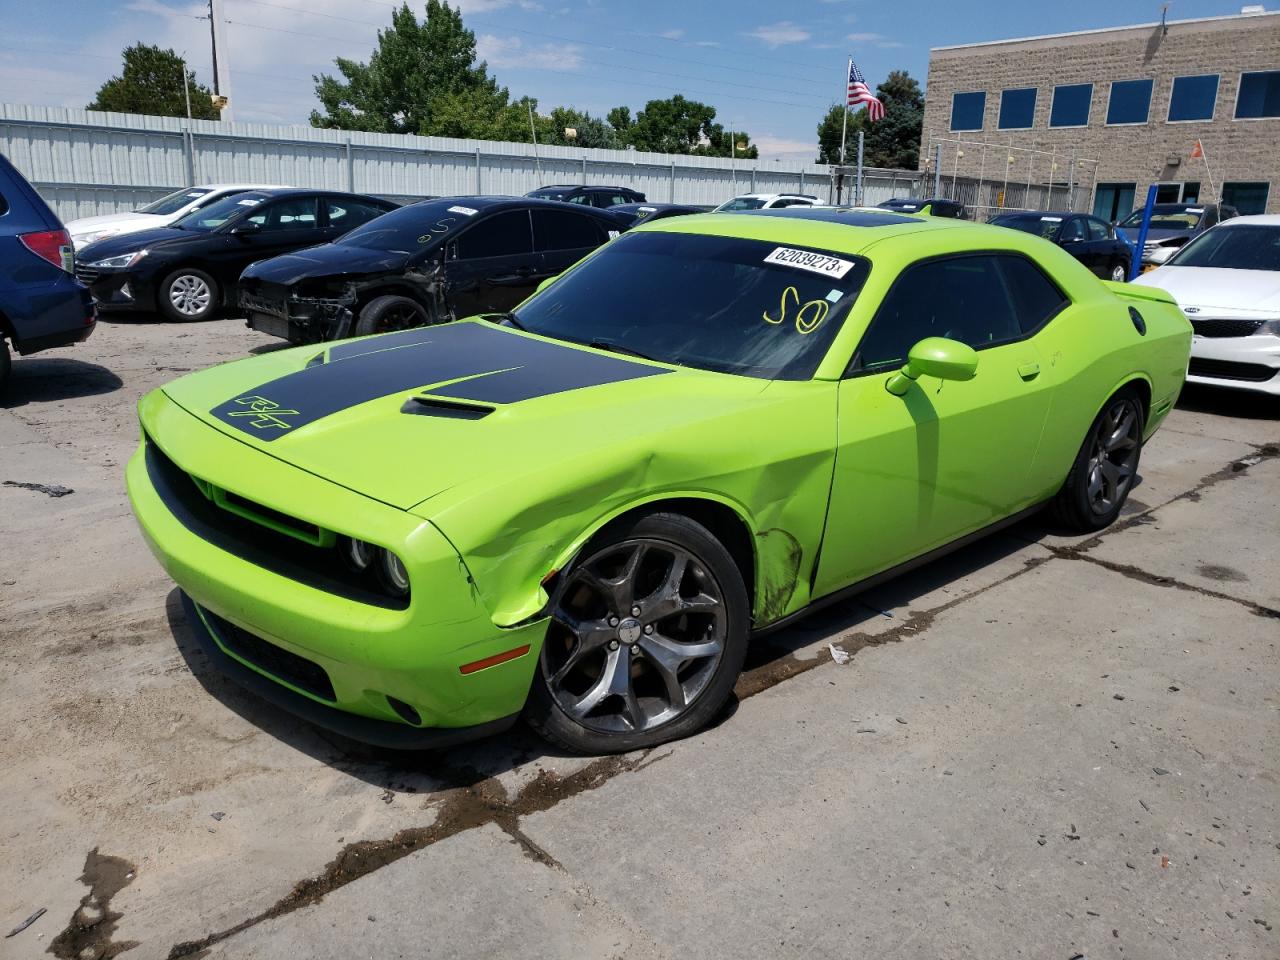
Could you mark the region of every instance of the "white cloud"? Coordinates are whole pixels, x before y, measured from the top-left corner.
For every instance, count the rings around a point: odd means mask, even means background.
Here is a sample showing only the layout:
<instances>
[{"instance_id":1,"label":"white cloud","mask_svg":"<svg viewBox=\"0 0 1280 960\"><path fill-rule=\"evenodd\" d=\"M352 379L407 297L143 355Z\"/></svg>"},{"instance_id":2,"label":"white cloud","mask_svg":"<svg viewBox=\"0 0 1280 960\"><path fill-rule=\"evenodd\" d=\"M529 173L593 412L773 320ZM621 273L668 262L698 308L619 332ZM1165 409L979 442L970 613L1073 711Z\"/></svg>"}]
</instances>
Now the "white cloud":
<instances>
[{"instance_id":1,"label":"white cloud","mask_svg":"<svg viewBox=\"0 0 1280 960\"><path fill-rule=\"evenodd\" d=\"M811 35L807 30L790 21L783 21L775 24L761 26L745 35L758 39L771 47L787 44L804 42L810 39Z\"/></svg>"},{"instance_id":2,"label":"white cloud","mask_svg":"<svg viewBox=\"0 0 1280 960\"><path fill-rule=\"evenodd\" d=\"M866 32L848 34L846 40L852 43L870 45L883 49L900 48L903 44L878 33Z\"/></svg>"},{"instance_id":3,"label":"white cloud","mask_svg":"<svg viewBox=\"0 0 1280 960\"><path fill-rule=\"evenodd\" d=\"M684 29L672 29L663 32L658 35L661 38L671 40L680 40L684 35Z\"/></svg>"},{"instance_id":4,"label":"white cloud","mask_svg":"<svg viewBox=\"0 0 1280 960\"><path fill-rule=\"evenodd\" d=\"M583 64L580 47L572 44L560 44L550 43L526 46L518 37L504 38L486 34L477 37L477 54L479 59L487 61L490 66L546 70L558 72L572 72L580 69Z\"/></svg>"},{"instance_id":5,"label":"white cloud","mask_svg":"<svg viewBox=\"0 0 1280 960\"><path fill-rule=\"evenodd\" d=\"M753 136L752 142L758 149L761 159L769 160L774 159L803 160L811 161L818 155L817 142L785 138L767 134Z\"/></svg>"}]
</instances>

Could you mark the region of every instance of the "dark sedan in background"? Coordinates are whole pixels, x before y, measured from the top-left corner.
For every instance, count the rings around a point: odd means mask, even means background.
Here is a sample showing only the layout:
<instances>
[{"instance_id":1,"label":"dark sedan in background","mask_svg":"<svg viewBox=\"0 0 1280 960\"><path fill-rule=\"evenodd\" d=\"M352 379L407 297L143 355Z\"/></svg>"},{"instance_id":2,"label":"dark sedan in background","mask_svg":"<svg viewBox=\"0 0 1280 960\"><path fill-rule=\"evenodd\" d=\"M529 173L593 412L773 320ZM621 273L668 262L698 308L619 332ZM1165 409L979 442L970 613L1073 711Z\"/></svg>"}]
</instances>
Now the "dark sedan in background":
<instances>
[{"instance_id":1,"label":"dark sedan in background","mask_svg":"<svg viewBox=\"0 0 1280 960\"><path fill-rule=\"evenodd\" d=\"M473 315L508 311L530 295L541 281L557 275L626 227L607 211L531 198L464 197L420 202L398 209L328 244L254 264L240 278L240 300L250 327L300 344L409 328Z\"/></svg>"},{"instance_id":2,"label":"dark sedan in background","mask_svg":"<svg viewBox=\"0 0 1280 960\"><path fill-rule=\"evenodd\" d=\"M1232 206L1210 203L1158 203L1154 207L1141 260L1144 272L1167 262L1187 242L1218 223L1238 216L1237 210ZM1144 209L1138 209L1117 225L1126 230L1136 241L1143 221Z\"/></svg>"},{"instance_id":3,"label":"dark sedan in background","mask_svg":"<svg viewBox=\"0 0 1280 960\"><path fill-rule=\"evenodd\" d=\"M647 199L644 193L623 186L549 185L537 189L525 195L530 198L552 200L602 208L609 208L617 205L643 202Z\"/></svg>"},{"instance_id":4,"label":"dark sedan in background","mask_svg":"<svg viewBox=\"0 0 1280 960\"><path fill-rule=\"evenodd\" d=\"M618 204L609 208L609 213L621 220L626 227L634 226L639 223L645 223L670 217L706 212L712 208L685 204L639 203Z\"/></svg>"},{"instance_id":5,"label":"dark sedan in background","mask_svg":"<svg viewBox=\"0 0 1280 960\"><path fill-rule=\"evenodd\" d=\"M905 198L894 198L878 204L878 207L902 213L927 215L945 218L968 219L967 209L962 202L945 198L936 197L919 199Z\"/></svg>"},{"instance_id":6,"label":"dark sedan in background","mask_svg":"<svg viewBox=\"0 0 1280 960\"><path fill-rule=\"evenodd\" d=\"M170 320L195 321L212 317L220 307L237 303L236 282L249 263L329 241L393 209L398 205L378 198L331 191L287 188L242 192L212 203L163 228L146 230L91 243L78 253L77 277L89 286L101 309L157 311Z\"/></svg>"},{"instance_id":7,"label":"dark sedan in background","mask_svg":"<svg viewBox=\"0 0 1280 960\"><path fill-rule=\"evenodd\" d=\"M1115 227L1096 217L1070 212L1045 211L1007 213L991 218L990 224L1019 230L1037 235L1060 246L1101 278L1120 282L1127 279L1131 265L1132 251L1129 245L1117 235Z\"/></svg>"}]
</instances>

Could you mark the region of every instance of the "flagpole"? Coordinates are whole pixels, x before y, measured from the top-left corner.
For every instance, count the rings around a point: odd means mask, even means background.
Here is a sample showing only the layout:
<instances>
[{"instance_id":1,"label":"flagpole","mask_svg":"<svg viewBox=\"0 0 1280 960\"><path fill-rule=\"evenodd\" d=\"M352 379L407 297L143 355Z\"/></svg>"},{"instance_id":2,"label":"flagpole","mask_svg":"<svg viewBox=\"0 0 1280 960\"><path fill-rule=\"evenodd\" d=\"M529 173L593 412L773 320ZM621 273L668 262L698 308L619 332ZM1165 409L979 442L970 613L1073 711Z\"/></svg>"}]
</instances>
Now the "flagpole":
<instances>
[{"instance_id":1,"label":"flagpole","mask_svg":"<svg viewBox=\"0 0 1280 960\"><path fill-rule=\"evenodd\" d=\"M845 145L847 133L848 109L848 89L849 81L852 71L852 59L850 55L846 68L841 102L843 106L842 135L839 158L841 167L845 162Z\"/></svg>"},{"instance_id":2,"label":"flagpole","mask_svg":"<svg viewBox=\"0 0 1280 960\"><path fill-rule=\"evenodd\" d=\"M1198 139L1197 144L1200 150L1201 158L1204 162L1206 173L1210 181L1211 195L1212 200L1220 201L1222 199L1218 196L1207 158L1207 153L1204 148L1202 141Z\"/></svg>"}]
</instances>

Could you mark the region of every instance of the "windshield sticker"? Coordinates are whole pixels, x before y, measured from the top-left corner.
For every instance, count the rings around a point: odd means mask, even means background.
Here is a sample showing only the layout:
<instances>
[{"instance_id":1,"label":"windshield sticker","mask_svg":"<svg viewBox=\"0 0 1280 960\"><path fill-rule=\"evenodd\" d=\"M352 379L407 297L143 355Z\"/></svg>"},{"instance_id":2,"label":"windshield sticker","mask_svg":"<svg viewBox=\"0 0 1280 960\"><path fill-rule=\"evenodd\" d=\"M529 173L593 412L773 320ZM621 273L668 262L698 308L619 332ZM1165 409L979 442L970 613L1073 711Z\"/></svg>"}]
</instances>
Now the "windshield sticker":
<instances>
[{"instance_id":1,"label":"windshield sticker","mask_svg":"<svg viewBox=\"0 0 1280 960\"><path fill-rule=\"evenodd\" d=\"M1040 218L1042 222L1049 222L1058 223L1062 222L1063 218L1054 216L1043 216Z\"/></svg>"},{"instance_id":2,"label":"windshield sticker","mask_svg":"<svg viewBox=\"0 0 1280 960\"><path fill-rule=\"evenodd\" d=\"M447 209L450 212L462 214L468 216L473 216L478 212L476 209L463 206L452 206Z\"/></svg>"},{"instance_id":3,"label":"windshield sticker","mask_svg":"<svg viewBox=\"0 0 1280 960\"><path fill-rule=\"evenodd\" d=\"M1185 209L1187 213L1199 214L1204 212L1204 208L1189 208Z\"/></svg>"},{"instance_id":4,"label":"windshield sticker","mask_svg":"<svg viewBox=\"0 0 1280 960\"><path fill-rule=\"evenodd\" d=\"M764 263L774 263L798 268L828 276L842 278L854 266L853 262L832 256L791 248L777 247L764 259Z\"/></svg>"},{"instance_id":5,"label":"windshield sticker","mask_svg":"<svg viewBox=\"0 0 1280 960\"><path fill-rule=\"evenodd\" d=\"M619 230L612 230L607 231L609 239L615 238L619 236Z\"/></svg>"},{"instance_id":6,"label":"windshield sticker","mask_svg":"<svg viewBox=\"0 0 1280 960\"><path fill-rule=\"evenodd\" d=\"M788 309L789 301L798 307L795 313L795 327L798 333L805 335L810 334L819 327L829 312L830 305L826 299L816 299L808 301L801 305L798 290L793 286L788 286L782 291L779 316L775 319L766 309L761 318L767 323L781 326L788 318Z\"/></svg>"},{"instance_id":7,"label":"windshield sticker","mask_svg":"<svg viewBox=\"0 0 1280 960\"><path fill-rule=\"evenodd\" d=\"M825 299L833 303L838 302L844 294L839 288L833 288L827 295Z\"/></svg>"},{"instance_id":8,"label":"windshield sticker","mask_svg":"<svg viewBox=\"0 0 1280 960\"><path fill-rule=\"evenodd\" d=\"M255 206L260 203L260 200L254 199L243 199L237 202L239 206Z\"/></svg>"},{"instance_id":9,"label":"windshield sticker","mask_svg":"<svg viewBox=\"0 0 1280 960\"><path fill-rule=\"evenodd\" d=\"M205 195L203 192L189 192L185 195L189 198L197 198L201 197Z\"/></svg>"}]
</instances>

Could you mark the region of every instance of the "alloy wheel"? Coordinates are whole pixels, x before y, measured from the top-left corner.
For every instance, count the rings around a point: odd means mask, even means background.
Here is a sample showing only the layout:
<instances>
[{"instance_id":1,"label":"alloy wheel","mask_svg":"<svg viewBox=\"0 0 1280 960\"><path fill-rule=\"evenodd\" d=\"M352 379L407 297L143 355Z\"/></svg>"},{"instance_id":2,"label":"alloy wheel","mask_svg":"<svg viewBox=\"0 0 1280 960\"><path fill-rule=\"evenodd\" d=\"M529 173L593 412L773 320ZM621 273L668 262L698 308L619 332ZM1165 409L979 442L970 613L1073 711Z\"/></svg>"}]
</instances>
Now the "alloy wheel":
<instances>
[{"instance_id":1,"label":"alloy wheel","mask_svg":"<svg viewBox=\"0 0 1280 960\"><path fill-rule=\"evenodd\" d=\"M630 539L604 548L573 569L557 591L552 608L552 623L542 654L541 669L549 691L560 709L580 726L601 733L637 733L674 721L689 709L708 686L725 651L728 623L723 592L709 570L693 553L673 543L654 539Z\"/></svg>"},{"instance_id":2,"label":"alloy wheel","mask_svg":"<svg viewBox=\"0 0 1280 960\"><path fill-rule=\"evenodd\" d=\"M1116 282L1122 282L1126 279L1127 273L1123 265L1117 265L1112 268L1111 279Z\"/></svg>"},{"instance_id":3,"label":"alloy wheel","mask_svg":"<svg viewBox=\"0 0 1280 960\"><path fill-rule=\"evenodd\" d=\"M1126 397L1113 402L1100 419L1087 468L1087 490L1091 508L1096 515L1107 515L1126 496L1134 478L1141 439L1140 432L1141 417L1134 400Z\"/></svg>"},{"instance_id":4,"label":"alloy wheel","mask_svg":"<svg viewBox=\"0 0 1280 960\"><path fill-rule=\"evenodd\" d=\"M199 316L207 310L212 297L211 291L207 283L199 277L192 275L180 275L173 280L169 287L168 295L170 303L177 312L185 316L192 317Z\"/></svg>"},{"instance_id":5,"label":"alloy wheel","mask_svg":"<svg viewBox=\"0 0 1280 960\"><path fill-rule=\"evenodd\" d=\"M375 332L380 334L388 332L405 330L420 326L422 322L421 314L407 303L389 308L380 315L375 325Z\"/></svg>"}]
</instances>

